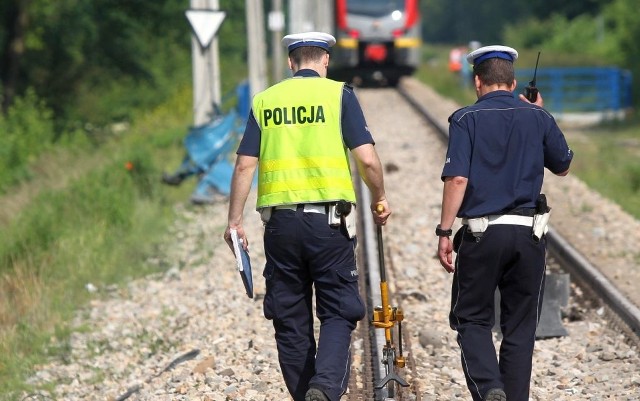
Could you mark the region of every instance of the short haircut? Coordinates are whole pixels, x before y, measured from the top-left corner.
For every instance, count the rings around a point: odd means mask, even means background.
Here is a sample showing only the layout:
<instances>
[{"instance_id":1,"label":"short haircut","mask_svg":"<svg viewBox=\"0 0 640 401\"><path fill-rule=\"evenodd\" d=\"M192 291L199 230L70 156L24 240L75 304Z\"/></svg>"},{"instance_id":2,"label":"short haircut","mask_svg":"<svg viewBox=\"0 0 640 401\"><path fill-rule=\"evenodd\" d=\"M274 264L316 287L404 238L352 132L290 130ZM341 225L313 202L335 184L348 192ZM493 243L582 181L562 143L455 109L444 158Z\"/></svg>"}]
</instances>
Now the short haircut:
<instances>
[{"instance_id":1,"label":"short haircut","mask_svg":"<svg viewBox=\"0 0 640 401\"><path fill-rule=\"evenodd\" d=\"M478 65L474 65L473 73L479 77L482 82L486 85L503 84L512 85L514 81L515 77L513 62L498 58L492 58L482 62Z\"/></svg>"},{"instance_id":2,"label":"short haircut","mask_svg":"<svg viewBox=\"0 0 640 401\"><path fill-rule=\"evenodd\" d=\"M295 65L299 66L304 63L311 62L319 62L324 55L328 53L326 50L320 47L312 46L303 46L295 49L289 53L289 57Z\"/></svg>"}]
</instances>

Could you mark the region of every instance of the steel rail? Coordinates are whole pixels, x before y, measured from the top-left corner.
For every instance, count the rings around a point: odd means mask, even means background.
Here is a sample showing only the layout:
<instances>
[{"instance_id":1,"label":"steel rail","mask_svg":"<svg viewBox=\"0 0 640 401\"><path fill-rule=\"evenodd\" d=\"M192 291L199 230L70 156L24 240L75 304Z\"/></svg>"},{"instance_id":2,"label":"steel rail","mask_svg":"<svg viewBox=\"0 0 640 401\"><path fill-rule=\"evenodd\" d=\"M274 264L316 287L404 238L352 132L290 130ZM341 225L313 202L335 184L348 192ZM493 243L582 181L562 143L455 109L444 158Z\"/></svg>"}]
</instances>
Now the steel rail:
<instances>
[{"instance_id":1,"label":"steel rail","mask_svg":"<svg viewBox=\"0 0 640 401\"><path fill-rule=\"evenodd\" d=\"M551 227L547 233L548 245L548 249L555 259L559 260L563 269L567 270L570 274L576 277L596 294L603 299L605 303L629 328L640 340L640 309L630 302L625 295L620 292L609 280L565 239Z\"/></svg>"}]
</instances>

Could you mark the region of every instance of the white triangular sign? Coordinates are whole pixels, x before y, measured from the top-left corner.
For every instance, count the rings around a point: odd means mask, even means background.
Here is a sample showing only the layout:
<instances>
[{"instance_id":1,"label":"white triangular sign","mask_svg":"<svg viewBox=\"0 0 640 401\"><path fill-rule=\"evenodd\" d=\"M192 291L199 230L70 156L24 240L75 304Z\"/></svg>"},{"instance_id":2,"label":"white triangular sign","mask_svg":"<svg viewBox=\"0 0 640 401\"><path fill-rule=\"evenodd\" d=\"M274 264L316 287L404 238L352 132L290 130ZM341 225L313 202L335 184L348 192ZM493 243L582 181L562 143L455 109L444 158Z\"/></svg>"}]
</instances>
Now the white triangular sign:
<instances>
[{"instance_id":1,"label":"white triangular sign","mask_svg":"<svg viewBox=\"0 0 640 401\"><path fill-rule=\"evenodd\" d=\"M216 34L226 15L225 11L191 9L185 12L186 16L189 21L194 32L200 44L203 48L207 48Z\"/></svg>"}]
</instances>

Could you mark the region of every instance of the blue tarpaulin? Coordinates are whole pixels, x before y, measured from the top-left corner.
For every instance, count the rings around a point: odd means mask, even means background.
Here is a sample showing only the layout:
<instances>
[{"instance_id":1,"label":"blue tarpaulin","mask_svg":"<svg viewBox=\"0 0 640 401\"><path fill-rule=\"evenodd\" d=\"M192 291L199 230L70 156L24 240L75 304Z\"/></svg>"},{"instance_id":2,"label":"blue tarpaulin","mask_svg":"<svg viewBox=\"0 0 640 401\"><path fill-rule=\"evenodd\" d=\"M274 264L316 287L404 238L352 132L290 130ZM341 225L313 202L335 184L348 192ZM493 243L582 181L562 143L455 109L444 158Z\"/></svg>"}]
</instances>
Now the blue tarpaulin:
<instances>
[{"instance_id":1,"label":"blue tarpaulin","mask_svg":"<svg viewBox=\"0 0 640 401\"><path fill-rule=\"evenodd\" d=\"M184 140L186 154L178 170L171 176L166 175L162 178L166 184L177 185L185 178L194 175L200 176L200 180L191 197L191 202L199 204L213 202L216 195L228 196L230 191L233 166L231 158L243 132L251 109L251 101L248 81L243 81L235 89L236 105L228 114L219 115L206 124L190 128Z\"/></svg>"},{"instance_id":2,"label":"blue tarpaulin","mask_svg":"<svg viewBox=\"0 0 640 401\"><path fill-rule=\"evenodd\" d=\"M217 162L229 152L229 148L233 143L236 136L236 126L237 114L233 111L228 114L218 118L207 124L191 128L184 140L184 145L189 157L197 167L205 171Z\"/></svg>"}]
</instances>

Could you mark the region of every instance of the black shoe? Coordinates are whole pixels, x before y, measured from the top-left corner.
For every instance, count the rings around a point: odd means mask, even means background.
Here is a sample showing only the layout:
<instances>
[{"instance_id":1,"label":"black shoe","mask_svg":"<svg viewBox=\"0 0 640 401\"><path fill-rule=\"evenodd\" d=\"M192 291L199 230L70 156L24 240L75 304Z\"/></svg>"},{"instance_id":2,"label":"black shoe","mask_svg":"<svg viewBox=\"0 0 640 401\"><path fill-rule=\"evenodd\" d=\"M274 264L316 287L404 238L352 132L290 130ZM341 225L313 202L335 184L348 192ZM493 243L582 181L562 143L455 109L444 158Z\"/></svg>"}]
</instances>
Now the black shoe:
<instances>
[{"instance_id":1,"label":"black shoe","mask_svg":"<svg viewBox=\"0 0 640 401\"><path fill-rule=\"evenodd\" d=\"M311 387L306 393L305 397L305 401L329 401L329 399L321 390Z\"/></svg>"},{"instance_id":2,"label":"black shoe","mask_svg":"<svg viewBox=\"0 0 640 401\"><path fill-rule=\"evenodd\" d=\"M178 173L171 175L168 174L163 172L162 177L162 182L168 185L175 186L179 186L186 177L186 175L182 173Z\"/></svg>"},{"instance_id":3,"label":"black shoe","mask_svg":"<svg viewBox=\"0 0 640 401\"><path fill-rule=\"evenodd\" d=\"M499 388L493 388L495 389L491 389L485 394L484 401L505 401L507 400L506 395L503 389Z\"/></svg>"}]
</instances>

